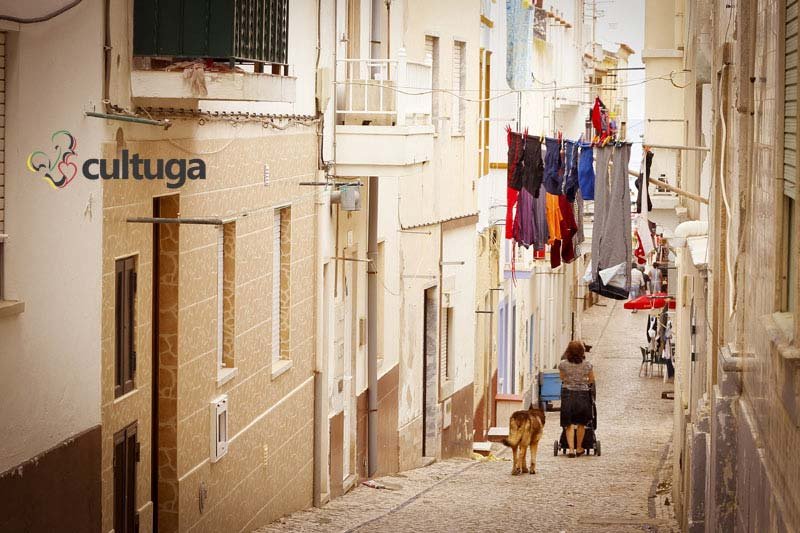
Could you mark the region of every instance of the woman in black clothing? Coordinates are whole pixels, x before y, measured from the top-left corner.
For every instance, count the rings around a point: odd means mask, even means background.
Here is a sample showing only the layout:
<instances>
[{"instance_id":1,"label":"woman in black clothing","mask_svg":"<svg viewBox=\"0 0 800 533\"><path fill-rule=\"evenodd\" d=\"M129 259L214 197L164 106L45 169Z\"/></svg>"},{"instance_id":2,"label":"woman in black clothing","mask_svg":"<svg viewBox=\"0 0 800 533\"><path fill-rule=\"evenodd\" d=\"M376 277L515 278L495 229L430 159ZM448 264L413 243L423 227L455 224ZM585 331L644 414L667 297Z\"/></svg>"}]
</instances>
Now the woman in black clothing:
<instances>
[{"instance_id":1,"label":"woman in black clothing","mask_svg":"<svg viewBox=\"0 0 800 533\"><path fill-rule=\"evenodd\" d=\"M585 351L584 344L579 341L571 341L568 345L563 358L558 367L562 381L561 418L561 425L565 430L569 447L568 457L576 457L584 454L585 450L581 447L585 431L585 425L592 420L592 401L590 389L590 384L596 383L592 365L585 358ZM575 434L577 428L577 440Z\"/></svg>"}]
</instances>

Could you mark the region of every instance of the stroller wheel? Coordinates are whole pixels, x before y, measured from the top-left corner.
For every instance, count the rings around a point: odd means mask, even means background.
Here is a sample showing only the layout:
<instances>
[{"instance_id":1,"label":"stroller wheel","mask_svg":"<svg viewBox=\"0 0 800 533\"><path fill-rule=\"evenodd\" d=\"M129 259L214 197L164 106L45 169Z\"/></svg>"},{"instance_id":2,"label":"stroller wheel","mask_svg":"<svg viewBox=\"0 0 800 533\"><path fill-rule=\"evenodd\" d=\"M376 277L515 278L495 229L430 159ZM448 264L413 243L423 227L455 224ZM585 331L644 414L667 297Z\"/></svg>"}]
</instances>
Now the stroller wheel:
<instances>
[{"instance_id":1,"label":"stroller wheel","mask_svg":"<svg viewBox=\"0 0 800 533\"><path fill-rule=\"evenodd\" d=\"M554 456L556 456L557 458L559 451L559 442L557 439L554 443Z\"/></svg>"},{"instance_id":2,"label":"stroller wheel","mask_svg":"<svg viewBox=\"0 0 800 533\"><path fill-rule=\"evenodd\" d=\"M595 442L594 451L595 456L600 456L601 454L601 448L600 441L598 440Z\"/></svg>"}]
</instances>

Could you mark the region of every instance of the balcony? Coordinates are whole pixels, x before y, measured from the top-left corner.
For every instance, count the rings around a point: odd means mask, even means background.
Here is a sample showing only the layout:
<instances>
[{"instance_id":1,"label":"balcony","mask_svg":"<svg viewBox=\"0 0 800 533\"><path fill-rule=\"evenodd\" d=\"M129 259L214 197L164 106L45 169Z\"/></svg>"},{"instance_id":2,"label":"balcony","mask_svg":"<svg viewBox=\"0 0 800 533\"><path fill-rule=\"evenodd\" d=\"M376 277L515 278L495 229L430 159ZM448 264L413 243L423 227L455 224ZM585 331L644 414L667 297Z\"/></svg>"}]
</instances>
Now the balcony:
<instances>
[{"instance_id":1,"label":"balcony","mask_svg":"<svg viewBox=\"0 0 800 533\"><path fill-rule=\"evenodd\" d=\"M430 56L423 62L408 61L402 48L395 59L376 60L370 59L345 59L337 61L337 76L340 81L336 85L336 110L337 174L349 176L366 176L386 173L391 169L424 163L432 157L434 128L432 124L432 64Z\"/></svg>"},{"instance_id":2,"label":"balcony","mask_svg":"<svg viewBox=\"0 0 800 533\"><path fill-rule=\"evenodd\" d=\"M294 102L296 90L296 77L236 71L228 72L203 72L198 70L203 79L204 92L197 92L182 71L148 70L131 70L131 91L133 99L153 99L169 101L197 100L284 102L289 103Z\"/></svg>"}]
</instances>

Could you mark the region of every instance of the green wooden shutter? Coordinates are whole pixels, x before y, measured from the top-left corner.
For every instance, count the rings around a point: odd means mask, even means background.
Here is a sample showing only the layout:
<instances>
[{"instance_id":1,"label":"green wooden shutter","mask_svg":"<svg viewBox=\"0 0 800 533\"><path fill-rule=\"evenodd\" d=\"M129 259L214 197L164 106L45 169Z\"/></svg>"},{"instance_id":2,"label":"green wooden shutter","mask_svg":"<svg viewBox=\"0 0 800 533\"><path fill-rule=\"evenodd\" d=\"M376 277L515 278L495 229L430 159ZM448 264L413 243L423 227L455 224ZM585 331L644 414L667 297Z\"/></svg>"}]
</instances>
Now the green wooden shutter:
<instances>
[{"instance_id":1,"label":"green wooden shutter","mask_svg":"<svg viewBox=\"0 0 800 533\"><path fill-rule=\"evenodd\" d=\"M797 123L798 115L797 111L798 51L798 0L787 0L786 7L785 42L784 122L784 193L794 199L796 198L797 184Z\"/></svg>"},{"instance_id":2,"label":"green wooden shutter","mask_svg":"<svg viewBox=\"0 0 800 533\"><path fill-rule=\"evenodd\" d=\"M288 65L288 32L289 0L134 0L134 56L159 56L179 58L201 58L230 59Z\"/></svg>"}]
</instances>

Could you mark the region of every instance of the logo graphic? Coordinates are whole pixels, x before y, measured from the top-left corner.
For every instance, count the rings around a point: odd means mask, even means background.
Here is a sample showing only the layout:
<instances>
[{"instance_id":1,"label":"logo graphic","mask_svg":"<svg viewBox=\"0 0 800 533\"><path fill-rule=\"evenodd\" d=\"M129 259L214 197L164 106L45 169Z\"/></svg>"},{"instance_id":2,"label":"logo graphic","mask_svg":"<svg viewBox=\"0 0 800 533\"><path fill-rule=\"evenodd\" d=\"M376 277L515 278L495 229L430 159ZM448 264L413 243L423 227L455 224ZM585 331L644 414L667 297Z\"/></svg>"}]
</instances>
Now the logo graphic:
<instances>
[{"instance_id":1,"label":"logo graphic","mask_svg":"<svg viewBox=\"0 0 800 533\"><path fill-rule=\"evenodd\" d=\"M77 145L75 138L67 130L58 130L51 137L53 152L52 157L42 151L34 151L27 157L26 166L30 171L42 177L53 189L62 189L71 183L78 173L78 166L70 160L77 155L75 150Z\"/></svg>"}]
</instances>

